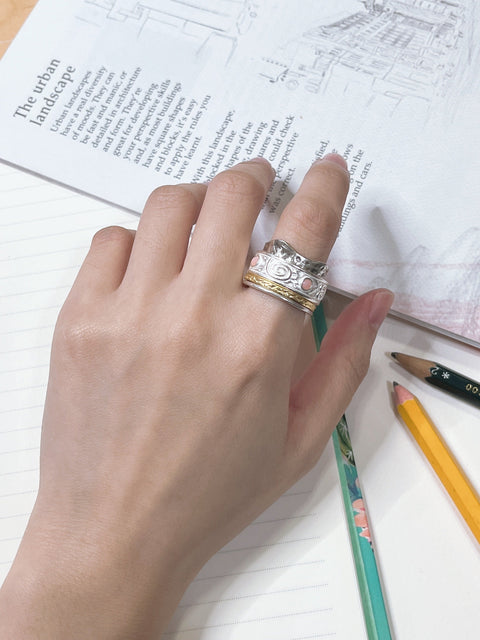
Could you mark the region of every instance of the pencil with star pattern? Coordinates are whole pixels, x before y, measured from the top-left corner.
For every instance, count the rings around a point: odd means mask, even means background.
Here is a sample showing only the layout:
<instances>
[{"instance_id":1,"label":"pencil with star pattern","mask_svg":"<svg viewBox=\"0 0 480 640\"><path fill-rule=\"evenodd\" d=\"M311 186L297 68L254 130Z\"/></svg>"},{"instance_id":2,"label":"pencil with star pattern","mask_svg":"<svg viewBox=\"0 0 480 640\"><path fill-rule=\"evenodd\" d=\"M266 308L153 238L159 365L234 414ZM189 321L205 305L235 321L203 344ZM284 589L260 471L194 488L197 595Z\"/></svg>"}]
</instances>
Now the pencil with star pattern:
<instances>
[{"instance_id":1,"label":"pencil with star pattern","mask_svg":"<svg viewBox=\"0 0 480 640\"><path fill-rule=\"evenodd\" d=\"M392 351L391 355L402 367L417 377L423 380L429 384L435 386L456 396L466 400L480 408L480 383L475 381L436 362Z\"/></svg>"}]
</instances>

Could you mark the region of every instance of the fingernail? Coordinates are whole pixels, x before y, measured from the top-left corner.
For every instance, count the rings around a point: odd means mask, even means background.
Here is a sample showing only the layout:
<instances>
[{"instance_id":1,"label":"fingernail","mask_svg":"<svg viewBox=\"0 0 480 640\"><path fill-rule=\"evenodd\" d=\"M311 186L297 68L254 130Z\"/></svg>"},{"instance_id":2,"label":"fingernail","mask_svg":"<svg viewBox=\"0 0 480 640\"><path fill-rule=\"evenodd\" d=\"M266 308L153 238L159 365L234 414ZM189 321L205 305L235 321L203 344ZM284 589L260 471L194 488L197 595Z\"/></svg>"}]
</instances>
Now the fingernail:
<instances>
[{"instance_id":1,"label":"fingernail","mask_svg":"<svg viewBox=\"0 0 480 640\"><path fill-rule=\"evenodd\" d=\"M379 329L392 305L394 298L394 294L390 291L386 289L381 289L374 296L371 303L368 319L370 324L375 330Z\"/></svg>"},{"instance_id":2,"label":"fingernail","mask_svg":"<svg viewBox=\"0 0 480 640\"><path fill-rule=\"evenodd\" d=\"M327 161L335 163L342 167L343 169L348 170L348 166L346 161L341 155L334 153L330 153L319 159L313 164L321 163L319 162Z\"/></svg>"},{"instance_id":3,"label":"fingernail","mask_svg":"<svg viewBox=\"0 0 480 640\"><path fill-rule=\"evenodd\" d=\"M249 160L249 162L263 163L268 165L271 166L269 161L265 158L261 156L259 156Z\"/></svg>"},{"instance_id":4,"label":"fingernail","mask_svg":"<svg viewBox=\"0 0 480 640\"><path fill-rule=\"evenodd\" d=\"M261 156L259 156L249 160L248 162L262 163L268 165L273 174L277 174L275 170L267 159Z\"/></svg>"}]
</instances>

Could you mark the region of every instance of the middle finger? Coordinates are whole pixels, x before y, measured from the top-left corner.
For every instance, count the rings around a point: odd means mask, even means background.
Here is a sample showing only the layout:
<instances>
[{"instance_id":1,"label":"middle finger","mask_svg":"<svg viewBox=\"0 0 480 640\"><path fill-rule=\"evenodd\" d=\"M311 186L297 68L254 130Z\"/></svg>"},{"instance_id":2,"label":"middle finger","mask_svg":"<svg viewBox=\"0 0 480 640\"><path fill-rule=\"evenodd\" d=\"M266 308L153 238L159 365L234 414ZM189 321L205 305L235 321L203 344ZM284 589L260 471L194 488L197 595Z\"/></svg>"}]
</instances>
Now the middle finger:
<instances>
[{"instance_id":1,"label":"middle finger","mask_svg":"<svg viewBox=\"0 0 480 640\"><path fill-rule=\"evenodd\" d=\"M315 162L305 176L297 192L282 213L272 238L287 241L298 253L311 260L326 262L339 230L342 212L349 186L349 173L345 162L341 156L332 154L319 161ZM293 327L302 326L303 311L296 309L285 301L267 294L265 287L260 284L260 292L257 287L249 290L248 295L255 300L257 305L264 309L266 314L282 322L287 318L291 319Z\"/></svg>"},{"instance_id":2,"label":"middle finger","mask_svg":"<svg viewBox=\"0 0 480 640\"><path fill-rule=\"evenodd\" d=\"M270 164L262 157L237 165L218 174L209 185L201 211L195 228L185 262L184 272L190 272L195 281L215 282L216 288L220 287L226 290L239 287L254 224L274 178L274 172Z\"/></svg>"}]
</instances>

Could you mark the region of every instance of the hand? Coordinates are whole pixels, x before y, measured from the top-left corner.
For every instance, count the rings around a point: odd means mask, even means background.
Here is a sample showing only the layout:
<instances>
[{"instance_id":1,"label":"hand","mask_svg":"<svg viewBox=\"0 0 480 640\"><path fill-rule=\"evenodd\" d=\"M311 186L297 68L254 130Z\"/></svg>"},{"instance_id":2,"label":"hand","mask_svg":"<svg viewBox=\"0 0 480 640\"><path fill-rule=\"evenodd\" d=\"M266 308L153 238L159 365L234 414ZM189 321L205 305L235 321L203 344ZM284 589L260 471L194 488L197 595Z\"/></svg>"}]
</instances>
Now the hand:
<instances>
[{"instance_id":1,"label":"hand","mask_svg":"<svg viewBox=\"0 0 480 640\"><path fill-rule=\"evenodd\" d=\"M31 520L0 600L11 616L0 616L9 638L158 638L186 588L203 564L313 465L368 368L371 345L393 299L389 291L372 291L351 304L329 331L319 353L300 378L292 384L292 375L306 316L281 300L242 285L242 275L253 226L274 176L269 163L260 159L243 163L218 175L210 184L161 187L148 199L136 233L119 228L102 229L96 236L58 320L54 337L42 436L40 489ZM273 236L286 240L308 258L326 261L337 234L350 177L340 156L329 156L311 167L300 188L283 213ZM190 230L197 223L189 248ZM13 613L21 604L21 618Z\"/></svg>"}]
</instances>

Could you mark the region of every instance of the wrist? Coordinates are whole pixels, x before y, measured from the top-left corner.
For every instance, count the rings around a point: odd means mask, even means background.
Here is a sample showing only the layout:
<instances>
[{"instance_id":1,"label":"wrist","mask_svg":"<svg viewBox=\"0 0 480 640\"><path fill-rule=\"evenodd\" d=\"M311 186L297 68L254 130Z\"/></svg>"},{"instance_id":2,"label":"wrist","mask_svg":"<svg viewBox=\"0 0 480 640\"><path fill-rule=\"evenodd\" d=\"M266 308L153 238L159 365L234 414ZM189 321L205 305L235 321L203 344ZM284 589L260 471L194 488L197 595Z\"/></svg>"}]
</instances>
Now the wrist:
<instances>
[{"instance_id":1,"label":"wrist","mask_svg":"<svg viewBox=\"0 0 480 640\"><path fill-rule=\"evenodd\" d=\"M180 572L173 570L168 556L157 554L155 560L147 562L137 550L133 552L115 539L99 536L103 544L94 543L84 535L72 535L50 529L48 534L34 523L36 518L32 518L14 563L0 592L0 637L12 640L48 639L53 640L74 640L87 637L117 640L125 638L148 639L160 636L190 580L180 578Z\"/></svg>"}]
</instances>

